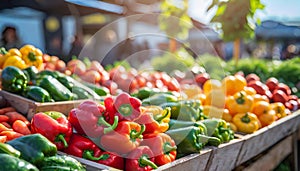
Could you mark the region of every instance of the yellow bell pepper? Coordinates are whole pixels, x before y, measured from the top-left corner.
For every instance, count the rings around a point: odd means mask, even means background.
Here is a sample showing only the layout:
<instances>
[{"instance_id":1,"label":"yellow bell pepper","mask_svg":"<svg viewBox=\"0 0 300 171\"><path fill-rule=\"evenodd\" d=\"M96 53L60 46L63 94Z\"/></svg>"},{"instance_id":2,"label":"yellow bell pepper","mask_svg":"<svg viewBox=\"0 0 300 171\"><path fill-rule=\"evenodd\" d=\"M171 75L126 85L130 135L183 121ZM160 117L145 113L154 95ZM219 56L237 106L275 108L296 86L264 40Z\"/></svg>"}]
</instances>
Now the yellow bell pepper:
<instances>
[{"instance_id":1,"label":"yellow bell pepper","mask_svg":"<svg viewBox=\"0 0 300 171\"><path fill-rule=\"evenodd\" d=\"M26 64L30 66L34 66L38 69L42 68L43 60L42 56L43 54L40 49L33 47L35 46L29 45L25 45L20 49L21 55L22 53L22 58L25 62Z\"/></svg>"},{"instance_id":2,"label":"yellow bell pepper","mask_svg":"<svg viewBox=\"0 0 300 171\"><path fill-rule=\"evenodd\" d=\"M3 65L7 59L11 56L17 56L21 57L22 55L18 49L16 48L11 48L13 49L9 49L9 51L5 54L2 56L1 55L0 62L0 67L3 68Z\"/></svg>"},{"instance_id":3,"label":"yellow bell pepper","mask_svg":"<svg viewBox=\"0 0 300 171\"><path fill-rule=\"evenodd\" d=\"M238 131L246 133L252 133L256 131L260 128L260 122L256 115L252 113L248 112L244 113L240 113L236 114L233 118L233 122L236 127L237 127Z\"/></svg>"},{"instance_id":4,"label":"yellow bell pepper","mask_svg":"<svg viewBox=\"0 0 300 171\"><path fill-rule=\"evenodd\" d=\"M270 105L272 110L274 110L276 114L275 114L277 118L278 119L282 118L286 116L287 116L286 109L284 105L280 102L275 102L277 103L271 103Z\"/></svg>"},{"instance_id":5,"label":"yellow bell pepper","mask_svg":"<svg viewBox=\"0 0 300 171\"><path fill-rule=\"evenodd\" d=\"M235 115L237 113L242 113L249 112L251 109L253 103L253 99L252 96L248 95L243 91L241 91L236 93L232 96L229 96L226 100L226 104L225 102L226 107L231 115Z\"/></svg>"},{"instance_id":6,"label":"yellow bell pepper","mask_svg":"<svg viewBox=\"0 0 300 171\"><path fill-rule=\"evenodd\" d=\"M4 63L2 67L4 68L8 66L15 66L19 68L20 69L25 69L27 66L25 62L23 61L21 57L14 55L13 56L9 56Z\"/></svg>"},{"instance_id":7,"label":"yellow bell pepper","mask_svg":"<svg viewBox=\"0 0 300 171\"><path fill-rule=\"evenodd\" d=\"M237 132L238 131L237 127L234 123L230 122L229 121L230 128L232 131Z\"/></svg>"}]
</instances>

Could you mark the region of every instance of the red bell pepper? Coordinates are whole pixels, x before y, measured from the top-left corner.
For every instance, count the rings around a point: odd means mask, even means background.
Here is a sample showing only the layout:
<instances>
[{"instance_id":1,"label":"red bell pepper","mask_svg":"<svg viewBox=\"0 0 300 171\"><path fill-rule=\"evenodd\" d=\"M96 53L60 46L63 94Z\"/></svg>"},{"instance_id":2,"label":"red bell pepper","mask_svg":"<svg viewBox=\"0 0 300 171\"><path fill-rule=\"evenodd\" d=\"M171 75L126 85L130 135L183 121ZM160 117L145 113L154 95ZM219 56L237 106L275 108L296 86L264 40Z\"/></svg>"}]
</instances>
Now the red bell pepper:
<instances>
[{"instance_id":1,"label":"red bell pepper","mask_svg":"<svg viewBox=\"0 0 300 171\"><path fill-rule=\"evenodd\" d=\"M111 102L111 99L106 100L106 103L104 102L107 109L108 110L109 110L111 114L111 116L114 111L115 113L112 115L117 115L118 116L120 121L125 120L132 121L139 117L141 113L140 109L141 105L141 101L138 98L132 97L127 93L125 93L123 92L116 97L113 102L113 107L110 102Z\"/></svg>"},{"instance_id":2,"label":"red bell pepper","mask_svg":"<svg viewBox=\"0 0 300 171\"><path fill-rule=\"evenodd\" d=\"M70 123L67 119L65 115L59 112L51 111L43 113L41 112L34 115L31 121L31 127L32 133L39 133L43 135L57 146L58 150L61 150L68 147L68 143L72 134L72 127Z\"/></svg>"},{"instance_id":3,"label":"red bell pepper","mask_svg":"<svg viewBox=\"0 0 300 171\"><path fill-rule=\"evenodd\" d=\"M85 137L78 134L73 134L71 137L68 148L67 147L64 151L65 153L79 157L97 162L98 163L102 164L119 169L123 170L124 168L124 160L123 158L108 152L103 152L93 141L88 138Z\"/></svg>"},{"instance_id":4,"label":"red bell pepper","mask_svg":"<svg viewBox=\"0 0 300 171\"><path fill-rule=\"evenodd\" d=\"M170 136L164 133L160 133L156 134L148 134L144 135L144 139L142 143L142 145L149 146L152 151L155 157L155 163L160 166L171 162L175 160L176 158L177 153L176 149L177 149L175 142Z\"/></svg>"},{"instance_id":5,"label":"red bell pepper","mask_svg":"<svg viewBox=\"0 0 300 171\"><path fill-rule=\"evenodd\" d=\"M156 133L160 133L168 131L170 119L171 114L171 110L169 107L165 109L160 108L162 107L156 106L147 106L142 113L139 118L138 118L134 121L140 124L144 124L146 128L145 132L142 134Z\"/></svg>"},{"instance_id":6,"label":"red bell pepper","mask_svg":"<svg viewBox=\"0 0 300 171\"><path fill-rule=\"evenodd\" d=\"M108 122L108 123L113 124L114 118L115 114L116 116L117 111L114 106L114 97L112 96L110 96L104 99L104 105L106 109L106 113L103 115L105 116L105 120L109 121ZM120 122L120 119L119 120Z\"/></svg>"},{"instance_id":7,"label":"red bell pepper","mask_svg":"<svg viewBox=\"0 0 300 171\"><path fill-rule=\"evenodd\" d=\"M106 165L117 169L124 170L124 158L121 157L117 155L107 152L103 152L102 154L101 152L101 159L97 161L98 163Z\"/></svg>"},{"instance_id":8,"label":"red bell pepper","mask_svg":"<svg viewBox=\"0 0 300 171\"><path fill-rule=\"evenodd\" d=\"M157 165L154 162L153 154L151 150L148 146L139 146L128 155L126 161L126 170L135 171L146 171L154 169L157 169Z\"/></svg>"},{"instance_id":9,"label":"red bell pepper","mask_svg":"<svg viewBox=\"0 0 300 171\"><path fill-rule=\"evenodd\" d=\"M69 120L79 134L85 134L90 137L95 138L99 137L102 135L112 131L117 127L118 121L118 117L116 116L114 117L115 119L112 125L107 122L104 115L106 111L104 106L96 103L96 102L87 100L81 103L78 107L71 110L69 116Z\"/></svg>"},{"instance_id":10,"label":"red bell pepper","mask_svg":"<svg viewBox=\"0 0 300 171\"><path fill-rule=\"evenodd\" d=\"M144 125L140 125L137 123L129 121L121 121L115 130L107 134L103 135L100 139L100 143L103 149L110 152L114 152L120 155L126 154L130 152L140 145L140 143L142 140L142 134L145 130L145 126Z\"/></svg>"},{"instance_id":11,"label":"red bell pepper","mask_svg":"<svg viewBox=\"0 0 300 171\"><path fill-rule=\"evenodd\" d=\"M100 156L102 151L101 150L93 141L87 138L77 134L73 134L70 139L68 148L67 148L63 151L66 152L68 154L83 158L90 160L100 160L99 157Z\"/></svg>"}]
</instances>

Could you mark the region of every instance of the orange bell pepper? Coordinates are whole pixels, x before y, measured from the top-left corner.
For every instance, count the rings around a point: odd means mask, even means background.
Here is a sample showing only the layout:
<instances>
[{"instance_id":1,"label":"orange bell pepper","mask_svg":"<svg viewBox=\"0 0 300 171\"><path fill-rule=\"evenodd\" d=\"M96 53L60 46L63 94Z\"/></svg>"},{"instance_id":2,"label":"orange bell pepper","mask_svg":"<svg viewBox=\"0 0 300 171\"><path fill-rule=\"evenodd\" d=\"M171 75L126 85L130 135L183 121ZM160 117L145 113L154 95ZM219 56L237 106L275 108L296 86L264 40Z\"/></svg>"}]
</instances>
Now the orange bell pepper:
<instances>
[{"instance_id":1,"label":"orange bell pepper","mask_svg":"<svg viewBox=\"0 0 300 171\"><path fill-rule=\"evenodd\" d=\"M246 80L243 76L239 75L235 75L233 76L232 75L225 77L222 81L222 85L224 89L227 96L229 95L233 95L238 92L243 90L244 88L247 84Z\"/></svg>"},{"instance_id":2,"label":"orange bell pepper","mask_svg":"<svg viewBox=\"0 0 300 171\"><path fill-rule=\"evenodd\" d=\"M162 133L167 131L169 127L170 118L171 114L171 108L167 107L168 108L163 109L159 106L145 106L147 107L143 107L142 111L144 110L138 119L137 119L134 121L140 124L144 124L146 128L143 134L154 133Z\"/></svg>"},{"instance_id":3,"label":"orange bell pepper","mask_svg":"<svg viewBox=\"0 0 300 171\"><path fill-rule=\"evenodd\" d=\"M130 152L137 148L140 144L142 140L143 136L142 134L145 130L145 126L143 125L139 125L138 123L130 121L123 121L119 122L117 127L114 131L104 135L100 138L100 143L103 149L110 152L114 152L120 155L128 154Z\"/></svg>"},{"instance_id":4,"label":"orange bell pepper","mask_svg":"<svg viewBox=\"0 0 300 171\"><path fill-rule=\"evenodd\" d=\"M269 110L268 112L263 114L259 116L258 115L258 119L259 119L262 126L263 127L264 127L271 124L275 121L276 121L276 112L273 110Z\"/></svg>"}]
</instances>

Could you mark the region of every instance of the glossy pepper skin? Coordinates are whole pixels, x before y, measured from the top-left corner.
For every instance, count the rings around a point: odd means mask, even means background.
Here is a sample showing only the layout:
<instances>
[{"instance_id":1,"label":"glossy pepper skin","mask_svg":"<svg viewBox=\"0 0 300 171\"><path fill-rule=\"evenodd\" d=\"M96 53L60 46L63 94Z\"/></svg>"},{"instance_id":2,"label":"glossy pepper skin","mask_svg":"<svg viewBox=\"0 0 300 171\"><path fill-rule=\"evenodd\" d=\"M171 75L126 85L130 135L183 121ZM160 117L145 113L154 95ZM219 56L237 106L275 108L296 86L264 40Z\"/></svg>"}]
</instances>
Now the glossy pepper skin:
<instances>
[{"instance_id":1,"label":"glossy pepper skin","mask_svg":"<svg viewBox=\"0 0 300 171\"><path fill-rule=\"evenodd\" d=\"M29 134L31 135L26 135L7 142L7 144L11 145L12 147L21 152L21 154L20 158L21 158L27 161L36 165L41 163L43 161L44 157L56 155L57 151L57 147L50 141L45 137L40 134Z\"/></svg>"},{"instance_id":2,"label":"glossy pepper skin","mask_svg":"<svg viewBox=\"0 0 300 171\"><path fill-rule=\"evenodd\" d=\"M30 66L34 66L38 69L41 69L43 62L42 54L43 56L43 54L40 49L37 48L31 45L26 45L19 49L22 55L22 59L26 62L25 63Z\"/></svg>"},{"instance_id":3,"label":"glossy pepper skin","mask_svg":"<svg viewBox=\"0 0 300 171\"><path fill-rule=\"evenodd\" d=\"M189 121L183 121L172 119L170 119L169 125L169 129L176 129L186 127L193 126L197 127L201 130L201 134L206 135L208 135L206 126L200 121L195 122Z\"/></svg>"},{"instance_id":4,"label":"glossy pepper skin","mask_svg":"<svg viewBox=\"0 0 300 171\"><path fill-rule=\"evenodd\" d=\"M72 100L73 98L73 93L67 88L62 84L55 78L49 75L45 75L47 76L44 76L37 81L39 86L43 88L49 92L54 100L57 101L65 101Z\"/></svg>"},{"instance_id":5,"label":"glossy pepper skin","mask_svg":"<svg viewBox=\"0 0 300 171\"><path fill-rule=\"evenodd\" d=\"M38 71L36 67L35 66L31 66L29 67L28 67L22 70L25 74L28 80L28 84L31 85L35 84L37 73L38 75Z\"/></svg>"},{"instance_id":6,"label":"glossy pepper skin","mask_svg":"<svg viewBox=\"0 0 300 171\"><path fill-rule=\"evenodd\" d=\"M96 162L98 163L112 167L117 169L124 170L125 163L124 158L121 157L117 155L107 152L102 152L100 157L100 158L101 159Z\"/></svg>"},{"instance_id":7,"label":"glossy pepper skin","mask_svg":"<svg viewBox=\"0 0 300 171\"><path fill-rule=\"evenodd\" d=\"M115 98L114 102L114 106L117 111L117 116L118 114L119 118L120 121L125 120L132 121L140 116L141 112L140 109L141 105L141 101L138 98L132 97L127 93L121 93Z\"/></svg>"},{"instance_id":8,"label":"glossy pepper skin","mask_svg":"<svg viewBox=\"0 0 300 171\"><path fill-rule=\"evenodd\" d=\"M9 66L5 68L4 68L1 74L2 88L4 90L14 93L20 93L26 88L28 80L27 79L26 75L18 68L13 66Z\"/></svg>"},{"instance_id":9,"label":"glossy pepper skin","mask_svg":"<svg viewBox=\"0 0 300 171\"><path fill-rule=\"evenodd\" d=\"M25 93L25 97L26 97L33 100L37 102L43 102L41 103L48 102L53 102L53 100L51 98L50 94L44 89L40 87L36 86L27 86L26 89Z\"/></svg>"},{"instance_id":10,"label":"glossy pepper skin","mask_svg":"<svg viewBox=\"0 0 300 171\"><path fill-rule=\"evenodd\" d=\"M171 109L171 119L175 119L185 121L197 121L201 119L201 116L200 116L202 112L201 104L200 100L181 100L183 101L174 102L170 102L161 104L159 105L163 108L170 107Z\"/></svg>"},{"instance_id":11,"label":"glossy pepper skin","mask_svg":"<svg viewBox=\"0 0 300 171\"><path fill-rule=\"evenodd\" d=\"M73 158L69 156L65 155L54 155L56 156L45 157L44 159L39 165L40 170L61 170L78 171L83 171L87 170L85 168L80 162Z\"/></svg>"},{"instance_id":12,"label":"glossy pepper skin","mask_svg":"<svg viewBox=\"0 0 300 171\"><path fill-rule=\"evenodd\" d=\"M175 142L170 136L164 133L155 133L153 134L148 134L144 135L144 139L142 143L142 145L149 146L152 151L154 155L155 161L155 163L159 166L169 163L175 160L176 158L177 153L176 149L177 149Z\"/></svg>"},{"instance_id":13,"label":"glossy pepper skin","mask_svg":"<svg viewBox=\"0 0 300 171\"><path fill-rule=\"evenodd\" d=\"M230 140L234 139L234 133L230 128L230 127L225 120L221 119L213 118L209 119L208 119L200 121L201 122L206 126L208 135L211 136L215 137L220 139L221 143L230 141Z\"/></svg>"},{"instance_id":14,"label":"glossy pepper skin","mask_svg":"<svg viewBox=\"0 0 300 171\"><path fill-rule=\"evenodd\" d=\"M0 154L5 153L3 154L8 154L15 157L20 157L21 154L20 151L17 150L10 145L5 143L0 143Z\"/></svg>"},{"instance_id":15,"label":"glossy pepper skin","mask_svg":"<svg viewBox=\"0 0 300 171\"><path fill-rule=\"evenodd\" d=\"M116 115L114 118L114 122L112 125L107 122L104 115L106 112L106 110L104 106L93 101L89 100L82 102L78 107L71 110L68 119L78 133L82 135L86 135L93 138L98 138L104 134L106 134L112 131L117 127L118 122L118 118Z\"/></svg>"},{"instance_id":16,"label":"glossy pepper skin","mask_svg":"<svg viewBox=\"0 0 300 171\"><path fill-rule=\"evenodd\" d=\"M233 123L237 126L238 130L238 131L246 133L252 133L256 131L260 128L261 125L259 120L255 114L248 112L246 113L240 113L236 114L233 118Z\"/></svg>"},{"instance_id":17,"label":"glossy pepper skin","mask_svg":"<svg viewBox=\"0 0 300 171\"><path fill-rule=\"evenodd\" d=\"M114 152L120 155L126 154L130 152L139 146L141 142L143 137L142 133L143 133L145 129L145 125L139 125L138 123L129 121L121 121L115 130L107 134L103 135L100 139L100 143L103 149L107 151Z\"/></svg>"},{"instance_id":18,"label":"glossy pepper skin","mask_svg":"<svg viewBox=\"0 0 300 171\"><path fill-rule=\"evenodd\" d=\"M212 145L217 146L221 143L219 139L215 137L212 137L201 134L201 130L197 127L191 126L182 128L177 129L169 130L165 133L167 134L174 140L177 146L177 152L181 155L189 154L193 153L197 153L208 143Z\"/></svg>"},{"instance_id":19,"label":"glossy pepper skin","mask_svg":"<svg viewBox=\"0 0 300 171\"><path fill-rule=\"evenodd\" d=\"M50 111L48 112L41 112L34 115L31 121L31 128L32 132L37 133L39 133L43 135L56 145L59 150L61 150L68 147L68 143L72 134L72 128L71 124L67 119L65 115L59 112Z\"/></svg>"},{"instance_id":20,"label":"glossy pepper skin","mask_svg":"<svg viewBox=\"0 0 300 171\"><path fill-rule=\"evenodd\" d=\"M252 96L248 95L243 91L241 91L236 93L232 96L229 96L226 100L226 107L231 115L235 115L237 113L241 113L250 111L254 100L253 100Z\"/></svg>"},{"instance_id":21,"label":"glossy pepper skin","mask_svg":"<svg viewBox=\"0 0 300 171\"><path fill-rule=\"evenodd\" d=\"M170 108L162 109L161 107L157 106L147 106L141 109L144 110L139 118L134 121L140 124L144 124L146 128L144 133L142 134L155 133L160 133L165 132L167 131L169 127L169 123L171 114L171 112Z\"/></svg>"},{"instance_id":22,"label":"glossy pepper skin","mask_svg":"<svg viewBox=\"0 0 300 171\"><path fill-rule=\"evenodd\" d=\"M175 96L170 94L162 93L158 93L160 94L154 94L154 95L147 98L143 99L142 104L143 106L152 105L160 105L164 103L171 102L177 102L178 100L179 99Z\"/></svg>"},{"instance_id":23,"label":"glossy pepper skin","mask_svg":"<svg viewBox=\"0 0 300 171\"><path fill-rule=\"evenodd\" d=\"M0 154L0 160L1 170L14 171L39 171L39 169L37 167L30 163L24 160L8 154Z\"/></svg>"},{"instance_id":24,"label":"glossy pepper skin","mask_svg":"<svg viewBox=\"0 0 300 171\"><path fill-rule=\"evenodd\" d=\"M139 146L128 155L126 161L126 170L135 171L147 171L158 168L157 167L157 166L154 162L153 153L149 147L147 146Z\"/></svg>"},{"instance_id":25,"label":"glossy pepper skin","mask_svg":"<svg viewBox=\"0 0 300 171\"><path fill-rule=\"evenodd\" d=\"M63 151L67 153L72 155L90 160L92 160L96 161L100 159L99 157L101 153L101 151L99 147L91 140L87 138L77 134L73 134L70 139L68 147Z\"/></svg>"}]
</instances>

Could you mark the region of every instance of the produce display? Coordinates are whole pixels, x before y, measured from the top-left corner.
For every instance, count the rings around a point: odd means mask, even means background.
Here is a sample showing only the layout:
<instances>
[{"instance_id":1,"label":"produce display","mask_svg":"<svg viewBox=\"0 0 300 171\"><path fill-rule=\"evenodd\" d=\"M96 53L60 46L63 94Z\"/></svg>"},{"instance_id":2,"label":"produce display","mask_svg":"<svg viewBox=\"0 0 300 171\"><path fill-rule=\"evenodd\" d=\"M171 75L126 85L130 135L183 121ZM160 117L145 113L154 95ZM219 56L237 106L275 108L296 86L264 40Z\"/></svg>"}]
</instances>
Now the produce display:
<instances>
[{"instance_id":1,"label":"produce display","mask_svg":"<svg viewBox=\"0 0 300 171\"><path fill-rule=\"evenodd\" d=\"M122 170L152 170L193 153L199 153L207 146L217 146L235 139L237 134L243 135L252 133L275 122L280 119L292 114L300 108L300 102L294 82L299 81L295 79L288 83L286 76L279 77L251 72L246 66L240 66L233 69L222 78L216 79L214 74L210 74L198 68L197 72L192 71L192 76L181 76L177 73L171 75L161 71L151 71L140 72L133 68L126 68L122 66L116 66L107 71L96 61L73 59L66 64L57 57L44 54L38 49L30 45L26 45L20 49L1 49L0 61L1 73L1 89L41 103L62 101L83 100L66 114L59 111L40 111L35 113L30 120L12 107L3 107L0 111L0 153L5 152L9 154L0 154L0 158L4 158L8 165L6 169L14 169L18 163L24 162L27 170L50 170L56 168L63 170L85 170L83 165L71 157L74 156ZM65 156L57 155L57 150L72 156ZM279 76L279 71L273 66L273 71ZM263 68L261 63L256 63L257 67ZM33 143L38 144L31 150L26 150L33 147ZM261 73L266 73L262 68ZM227 68L226 72L231 70Z\"/></svg>"}]
</instances>

